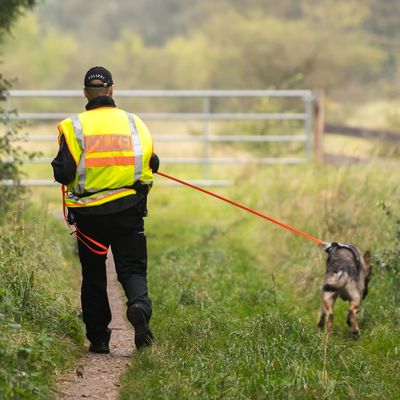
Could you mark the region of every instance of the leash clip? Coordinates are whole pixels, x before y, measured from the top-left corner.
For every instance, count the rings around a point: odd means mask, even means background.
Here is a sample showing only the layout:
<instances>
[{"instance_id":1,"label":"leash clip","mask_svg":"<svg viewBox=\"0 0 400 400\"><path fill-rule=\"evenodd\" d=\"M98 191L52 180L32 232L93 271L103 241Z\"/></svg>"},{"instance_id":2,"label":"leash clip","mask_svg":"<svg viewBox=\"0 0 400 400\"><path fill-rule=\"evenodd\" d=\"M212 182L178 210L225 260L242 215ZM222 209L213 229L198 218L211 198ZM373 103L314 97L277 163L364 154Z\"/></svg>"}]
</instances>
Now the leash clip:
<instances>
[{"instance_id":1,"label":"leash clip","mask_svg":"<svg viewBox=\"0 0 400 400\"><path fill-rule=\"evenodd\" d=\"M330 248L334 246L335 243L327 242L323 241L321 244L322 248L323 246L324 251L329 252Z\"/></svg>"}]
</instances>

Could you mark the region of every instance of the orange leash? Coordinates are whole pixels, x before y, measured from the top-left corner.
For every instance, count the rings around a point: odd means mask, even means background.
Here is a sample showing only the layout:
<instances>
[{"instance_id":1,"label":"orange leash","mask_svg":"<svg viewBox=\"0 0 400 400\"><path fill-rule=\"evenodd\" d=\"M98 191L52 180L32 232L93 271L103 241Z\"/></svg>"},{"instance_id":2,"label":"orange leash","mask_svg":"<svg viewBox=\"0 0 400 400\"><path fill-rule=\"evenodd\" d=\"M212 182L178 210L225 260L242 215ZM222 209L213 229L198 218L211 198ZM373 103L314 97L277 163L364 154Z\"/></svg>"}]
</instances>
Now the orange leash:
<instances>
[{"instance_id":1,"label":"orange leash","mask_svg":"<svg viewBox=\"0 0 400 400\"><path fill-rule=\"evenodd\" d=\"M64 184L61 187L62 192L63 210L64 219L67 225L71 232L71 235L75 236L79 240L90 250L94 253L100 255L108 255L108 247L88 236L81 232L75 223L73 223L75 230L72 229L67 217L66 211L65 198L66 194L67 196L68 191ZM90 245L91 244L102 250L97 250Z\"/></svg>"},{"instance_id":2,"label":"orange leash","mask_svg":"<svg viewBox=\"0 0 400 400\"><path fill-rule=\"evenodd\" d=\"M284 228L300 235L308 239L313 241L319 245L327 246L330 243L325 242L310 235L286 224L252 209L236 202L214 193L198 186L189 183L179 179L158 171L157 174L162 176L166 178L187 186L217 198L230 204L240 208L276 224Z\"/></svg>"}]
</instances>

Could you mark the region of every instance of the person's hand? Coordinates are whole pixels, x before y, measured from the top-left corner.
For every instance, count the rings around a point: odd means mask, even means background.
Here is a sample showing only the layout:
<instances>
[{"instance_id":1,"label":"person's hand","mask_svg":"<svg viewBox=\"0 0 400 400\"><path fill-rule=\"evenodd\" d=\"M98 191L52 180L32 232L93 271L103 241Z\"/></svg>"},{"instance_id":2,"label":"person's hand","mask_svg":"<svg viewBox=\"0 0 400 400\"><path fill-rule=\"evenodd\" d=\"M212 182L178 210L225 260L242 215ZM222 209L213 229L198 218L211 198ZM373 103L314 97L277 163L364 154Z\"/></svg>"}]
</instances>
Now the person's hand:
<instances>
[{"instance_id":1,"label":"person's hand","mask_svg":"<svg viewBox=\"0 0 400 400\"><path fill-rule=\"evenodd\" d=\"M153 173L157 173L159 168L160 162L159 157L154 153L153 153L150 159L149 166Z\"/></svg>"}]
</instances>

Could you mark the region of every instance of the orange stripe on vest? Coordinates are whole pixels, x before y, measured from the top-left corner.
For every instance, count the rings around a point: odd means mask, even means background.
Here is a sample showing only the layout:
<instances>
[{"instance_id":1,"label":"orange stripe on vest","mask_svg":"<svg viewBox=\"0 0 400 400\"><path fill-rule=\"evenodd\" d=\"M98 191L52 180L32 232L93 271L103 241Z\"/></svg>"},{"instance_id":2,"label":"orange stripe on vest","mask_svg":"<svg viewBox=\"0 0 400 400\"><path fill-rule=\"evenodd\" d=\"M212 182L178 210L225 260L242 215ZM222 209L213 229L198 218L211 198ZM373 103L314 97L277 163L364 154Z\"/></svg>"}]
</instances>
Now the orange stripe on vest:
<instances>
[{"instance_id":1,"label":"orange stripe on vest","mask_svg":"<svg viewBox=\"0 0 400 400\"><path fill-rule=\"evenodd\" d=\"M106 157L90 158L85 158L85 166L88 167L101 167L105 166L126 165L135 165L135 157L129 156L114 156L110 157Z\"/></svg>"}]
</instances>

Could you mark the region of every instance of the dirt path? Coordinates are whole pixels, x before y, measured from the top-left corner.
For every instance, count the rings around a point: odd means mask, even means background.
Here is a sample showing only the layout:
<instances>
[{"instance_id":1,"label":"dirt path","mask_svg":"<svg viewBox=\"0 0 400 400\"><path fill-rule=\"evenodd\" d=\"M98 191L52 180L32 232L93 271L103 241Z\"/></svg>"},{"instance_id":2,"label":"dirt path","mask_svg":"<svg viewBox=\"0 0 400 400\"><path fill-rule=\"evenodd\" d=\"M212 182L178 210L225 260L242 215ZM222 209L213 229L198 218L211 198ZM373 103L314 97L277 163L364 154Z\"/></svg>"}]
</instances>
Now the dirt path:
<instances>
[{"instance_id":1,"label":"dirt path","mask_svg":"<svg viewBox=\"0 0 400 400\"><path fill-rule=\"evenodd\" d=\"M110 327L112 330L110 345L110 354L99 354L85 353L83 357L77 362L73 370L59 379L57 387L58 400L70 400L87 398L92 399L113 400L117 398L119 387L119 377L126 369L132 356L134 347L133 340L133 329L125 317L125 306L121 298L120 285L116 278L114 263L110 254L107 261L108 293L112 314L112 321Z\"/></svg>"}]
</instances>

